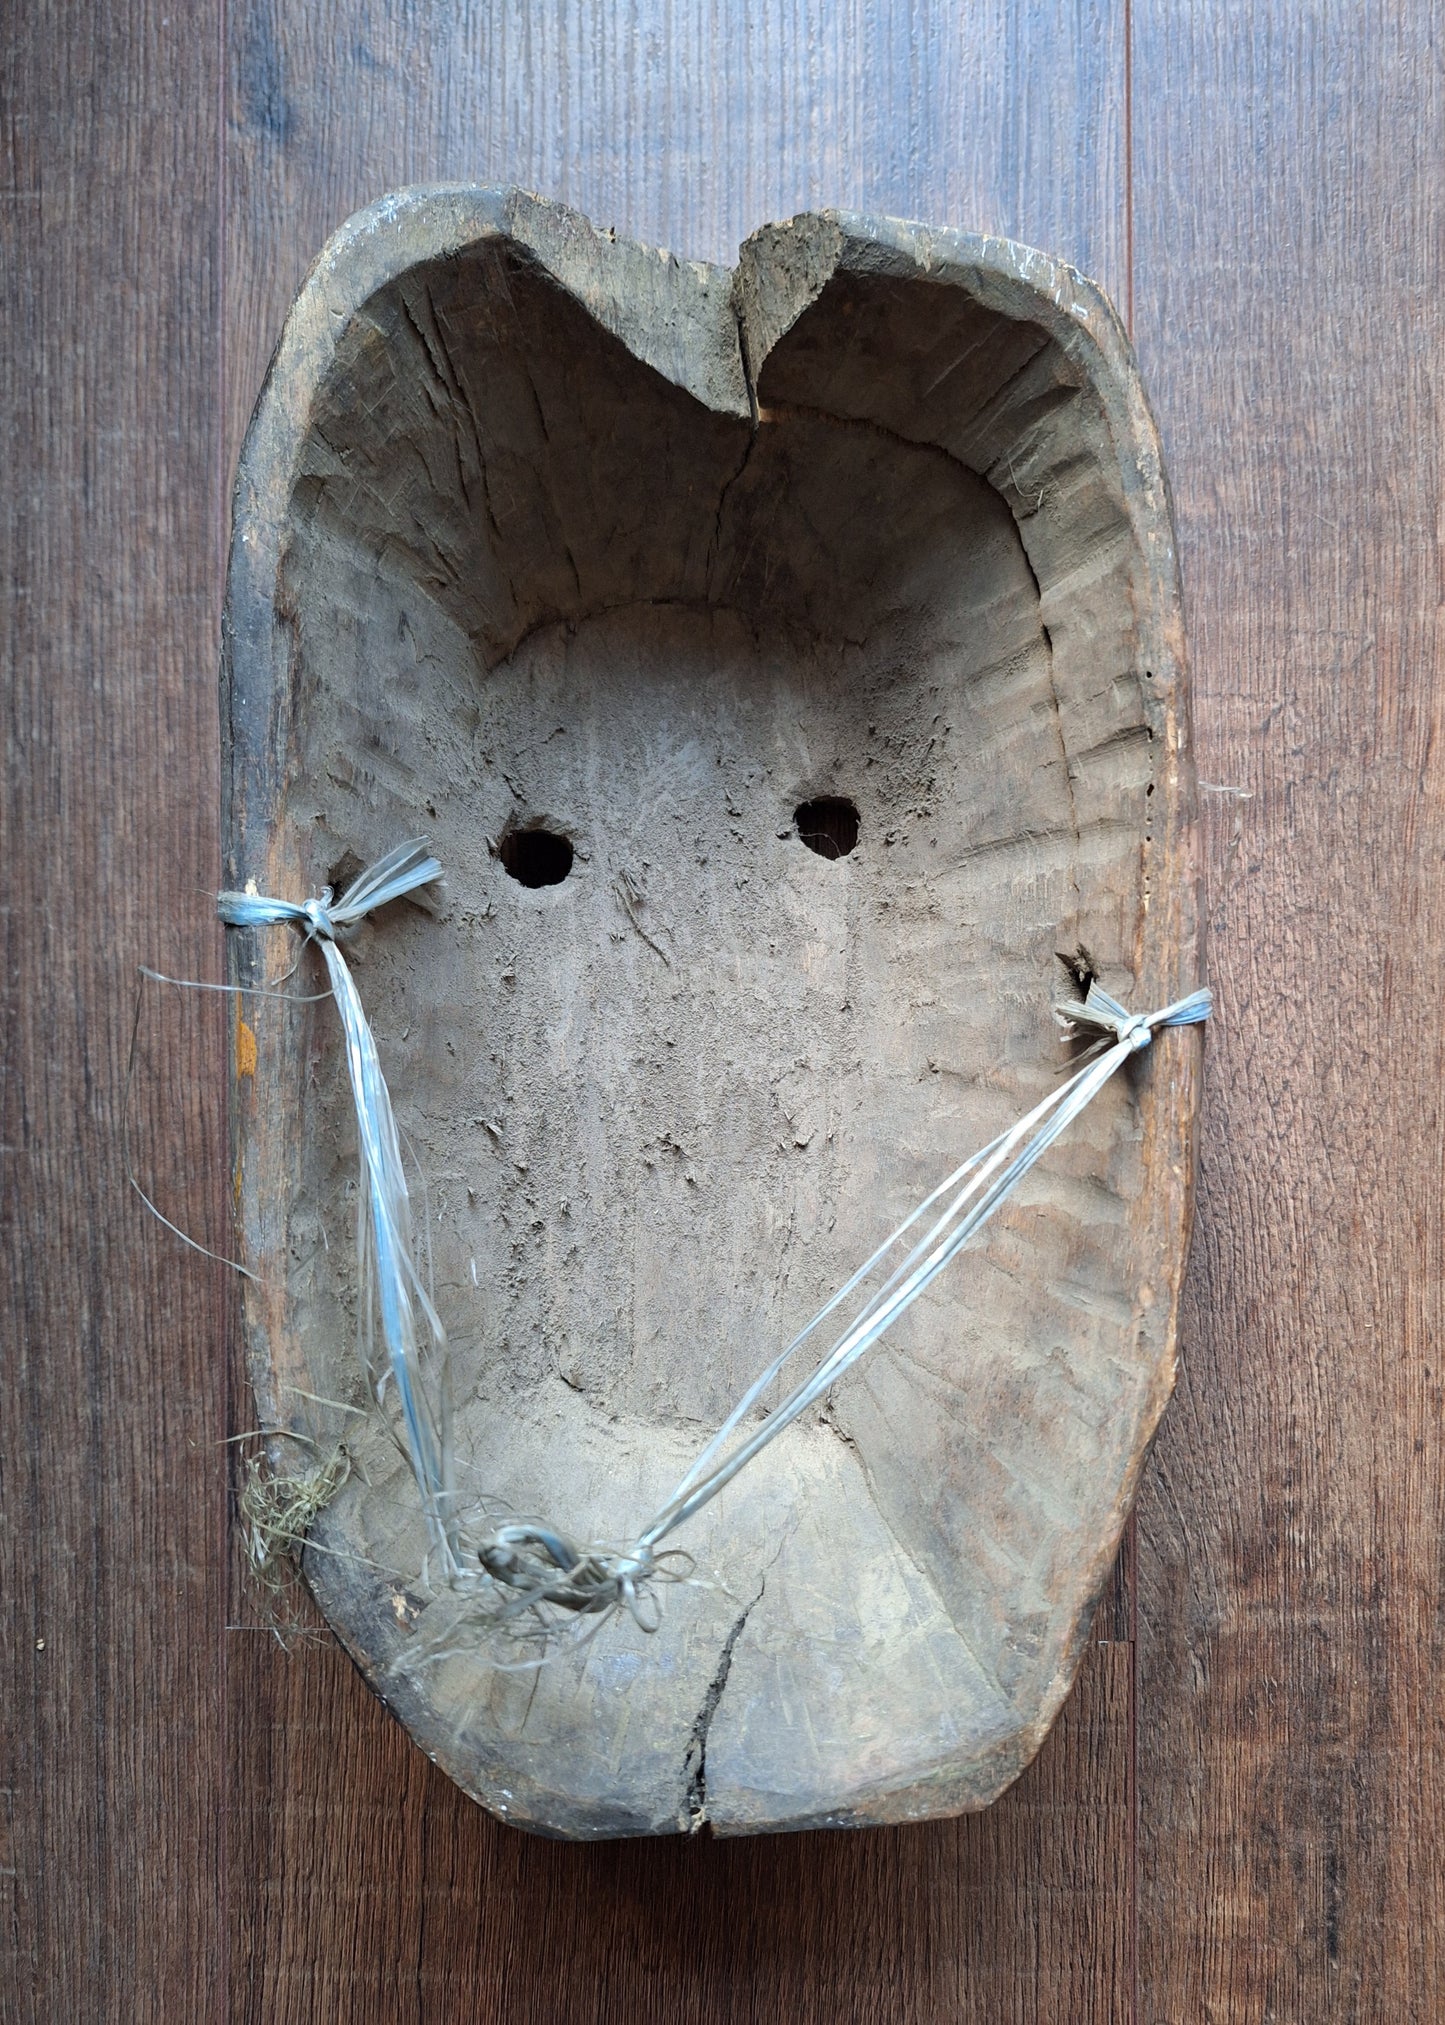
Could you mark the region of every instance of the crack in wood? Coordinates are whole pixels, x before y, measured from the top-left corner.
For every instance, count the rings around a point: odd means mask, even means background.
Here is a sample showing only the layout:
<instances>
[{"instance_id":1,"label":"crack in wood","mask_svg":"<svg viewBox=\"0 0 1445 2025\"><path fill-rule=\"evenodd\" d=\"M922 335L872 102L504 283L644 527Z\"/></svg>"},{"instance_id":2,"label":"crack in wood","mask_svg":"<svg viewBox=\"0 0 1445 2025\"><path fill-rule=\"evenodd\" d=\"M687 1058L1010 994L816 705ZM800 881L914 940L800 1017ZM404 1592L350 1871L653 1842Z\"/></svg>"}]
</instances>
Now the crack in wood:
<instances>
[{"instance_id":1,"label":"crack in wood","mask_svg":"<svg viewBox=\"0 0 1445 2025\"><path fill-rule=\"evenodd\" d=\"M710 1730L730 1676L735 1648L752 1612L764 1595L767 1581L764 1577L756 1594L734 1622L723 1644L718 1665L693 1725L684 1759L685 1790L679 1824L690 1834L697 1834L707 1822L707 1747Z\"/></svg>"}]
</instances>

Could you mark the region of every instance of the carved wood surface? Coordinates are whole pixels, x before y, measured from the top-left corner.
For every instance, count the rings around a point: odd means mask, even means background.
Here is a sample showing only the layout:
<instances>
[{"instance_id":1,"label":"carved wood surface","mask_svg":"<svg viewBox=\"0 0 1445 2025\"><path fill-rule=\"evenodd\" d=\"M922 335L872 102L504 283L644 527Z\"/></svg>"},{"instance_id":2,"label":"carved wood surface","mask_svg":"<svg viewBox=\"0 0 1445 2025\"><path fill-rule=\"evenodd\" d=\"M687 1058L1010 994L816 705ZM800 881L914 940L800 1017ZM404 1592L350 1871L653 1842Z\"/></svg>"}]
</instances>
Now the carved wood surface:
<instances>
[{"instance_id":1,"label":"carved wood surface","mask_svg":"<svg viewBox=\"0 0 1445 2025\"><path fill-rule=\"evenodd\" d=\"M1438 10L1139 4L825 7L253 5L61 9L33 2L7 10L0 244L12 338L0 357L7 484L0 498L7 731L4 1442L6 1960L0 2016L431 2019L1431 2019L1441 1991L1440 1417L1440 812L1437 372L1440 344ZM759 221L830 203L997 230L1069 257L1127 309L1171 462L1189 606L1199 769L1204 805L1216 990L1181 1381L1147 1470L1137 1522L1075 1691L1035 1766L985 1815L861 1835L559 1847L502 1830L416 1753L333 1646L278 1652L242 1591L221 1591L228 1517L215 1443L246 1424L234 1285L136 1217L117 1152L135 962L214 977L223 958L207 895L220 881L214 669L230 470L286 306L327 231L382 189L441 176L539 187L638 238L722 261ZM196 1234L224 1242L224 1007L156 995L131 1111L137 1166Z\"/></svg>"},{"instance_id":2,"label":"carved wood surface","mask_svg":"<svg viewBox=\"0 0 1445 2025\"><path fill-rule=\"evenodd\" d=\"M1193 791L1174 541L1154 428L1116 317L1075 271L1007 242L829 214L762 230L729 273L658 256L532 197L449 186L388 196L335 236L297 301L241 460L225 627L228 884L311 891L422 827L447 869L445 894L364 942L367 1004L426 1195L434 1296L448 1336L462 1542L500 1511L601 1541L633 1538L752 1375L933 1185L1053 1088L1061 1065L1049 1011L1063 954L1129 1003L1166 1004L1199 981ZM577 1836L878 1823L983 1806L1031 1760L1067 1688L1171 1379L1190 1195L1197 1033L1173 1035L1077 1123L978 1251L678 1540L702 1580L675 1593L653 1633L620 1620L517 1677L496 1634L424 1584L422 1511L395 1443L359 1415L352 1100L329 1016L255 999L238 1034L234 1116L251 1358L265 1424L296 1431L275 1462L292 1470L345 1441L357 1467L311 1530L306 1576L361 1665L434 1758L508 1820ZM829 860L810 848L794 812L820 793L848 796L853 847ZM281 969L284 930L235 955L250 983ZM562 851L552 879L529 886L517 850Z\"/></svg>"}]
</instances>

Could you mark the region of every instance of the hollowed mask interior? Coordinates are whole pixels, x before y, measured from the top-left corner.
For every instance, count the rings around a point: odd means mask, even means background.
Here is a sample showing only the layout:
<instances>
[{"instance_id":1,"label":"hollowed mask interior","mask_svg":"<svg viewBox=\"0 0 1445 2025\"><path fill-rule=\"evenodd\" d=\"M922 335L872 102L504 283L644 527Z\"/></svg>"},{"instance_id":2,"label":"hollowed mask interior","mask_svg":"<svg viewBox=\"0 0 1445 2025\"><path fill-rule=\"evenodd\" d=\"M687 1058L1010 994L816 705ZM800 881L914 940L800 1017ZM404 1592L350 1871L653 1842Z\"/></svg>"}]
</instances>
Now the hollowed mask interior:
<instances>
[{"instance_id":1,"label":"hollowed mask interior","mask_svg":"<svg viewBox=\"0 0 1445 2025\"><path fill-rule=\"evenodd\" d=\"M1039 309L1039 320L932 274L914 250L849 261L847 232L823 223L761 235L734 278L596 241L542 252L517 231L404 263L345 317L304 418L276 548L287 689L268 734L283 757L270 817L312 890L409 835L426 834L447 871L437 903L396 905L357 938L354 965L409 1151L436 1301L449 1333L463 1495L619 1544L652 1512L750 1378L924 1193L1047 1091L1065 1057L1050 1017L1064 955L1128 999L1169 982L1149 941L1152 834L1173 690L1148 658L1147 569L1107 398ZM385 1438L284 1390L356 1404L355 1128L332 1011L286 1016L302 1036L288 1089L257 1087L256 1103L280 1109L285 1294L264 1315L263 1383L283 1421L348 1432L359 1470L318 1525L307 1571L328 1614L416 1734L467 1787L510 1818L576 1835L891 1818L981 1804L1032 1755L1067 1683L1167 1381L1184 1200L1176 1128L1159 1120L1185 1086L1162 1064L1111 1088L967 1257L861 1366L686 1530L698 1585L672 1588L655 1636L620 1621L524 1672L498 1671L483 1643L413 1665L426 1602L420 1510L405 1464Z\"/></svg>"}]
</instances>

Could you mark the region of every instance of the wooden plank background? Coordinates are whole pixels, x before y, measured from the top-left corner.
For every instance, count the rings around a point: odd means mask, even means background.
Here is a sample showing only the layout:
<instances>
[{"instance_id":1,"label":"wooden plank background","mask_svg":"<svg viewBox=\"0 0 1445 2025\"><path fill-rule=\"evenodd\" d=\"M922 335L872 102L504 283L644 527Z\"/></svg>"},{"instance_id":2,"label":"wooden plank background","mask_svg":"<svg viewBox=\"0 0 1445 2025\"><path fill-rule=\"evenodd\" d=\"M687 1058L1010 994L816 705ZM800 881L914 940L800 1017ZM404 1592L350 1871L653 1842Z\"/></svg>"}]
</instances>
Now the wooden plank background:
<instances>
[{"instance_id":1,"label":"wooden plank background","mask_svg":"<svg viewBox=\"0 0 1445 2025\"><path fill-rule=\"evenodd\" d=\"M0 1770L3 2019L650 2021L1429 2021L1445 2015L1442 1655L1442 952L1445 948L1442 704L1442 8L1432 0L956 0L199 0L13 1L0 14L0 620L7 789L0 815L0 1144L5 1250L0 1351L6 1758ZM913 1829L736 1844L551 1846L494 1825L427 1765L324 1642L284 1654L255 1624L229 1550L226 1434L243 1425L233 1284L146 1219L126 1190L120 1132L137 963L219 975L217 633L230 470L286 303L327 232L385 187L434 178L522 182L635 236L719 260L763 220L830 202L1004 232L1061 253L1103 281L1130 319L1171 461L1189 598L1218 1013L1210 1044L1199 1219L1177 1392L1078 1688L1035 1768L985 1817ZM135 1162L188 1226L226 1244L223 1002L151 992L131 1108Z\"/></svg>"}]
</instances>

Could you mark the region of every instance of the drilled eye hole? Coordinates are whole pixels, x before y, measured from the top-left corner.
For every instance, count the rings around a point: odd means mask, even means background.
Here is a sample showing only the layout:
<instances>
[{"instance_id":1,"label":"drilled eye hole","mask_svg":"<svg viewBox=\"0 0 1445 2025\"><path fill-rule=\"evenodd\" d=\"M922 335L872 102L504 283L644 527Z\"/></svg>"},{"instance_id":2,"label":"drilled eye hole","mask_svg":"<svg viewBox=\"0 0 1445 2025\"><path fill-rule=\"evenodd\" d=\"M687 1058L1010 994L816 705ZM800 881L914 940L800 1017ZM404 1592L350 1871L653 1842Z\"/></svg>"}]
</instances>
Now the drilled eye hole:
<instances>
[{"instance_id":1,"label":"drilled eye hole","mask_svg":"<svg viewBox=\"0 0 1445 2025\"><path fill-rule=\"evenodd\" d=\"M859 812L849 799L838 797L821 797L800 804L795 812L795 823L800 840L820 857L832 860L848 855L857 845L859 833Z\"/></svg>"},{"instance_id":2,"label":"drilled eye hole","mask_svg":"<svg viewBox=\"0 0 1445 2025\"><path fill-rule=\"evenodd\" d=\"M560 884L571 870L574 858L573 844L566 837L541 827L530 827L508 831L498 845L498 855L506 872L525 887L535 888Z\"/></svg>"}]
</instances>

